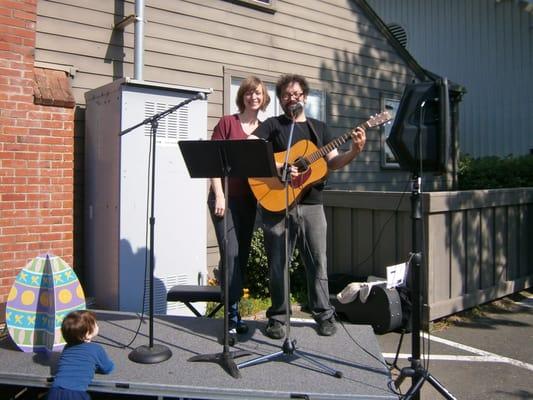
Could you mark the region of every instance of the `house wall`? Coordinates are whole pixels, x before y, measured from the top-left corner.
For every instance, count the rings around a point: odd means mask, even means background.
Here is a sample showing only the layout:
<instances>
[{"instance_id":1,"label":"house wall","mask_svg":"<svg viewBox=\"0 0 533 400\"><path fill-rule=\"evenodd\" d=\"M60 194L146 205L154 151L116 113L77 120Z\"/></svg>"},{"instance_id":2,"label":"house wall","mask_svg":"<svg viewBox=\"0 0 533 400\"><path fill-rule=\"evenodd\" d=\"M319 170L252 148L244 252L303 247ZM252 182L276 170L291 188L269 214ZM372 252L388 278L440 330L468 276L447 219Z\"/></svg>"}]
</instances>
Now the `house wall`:
<instances>
[{"instance_id":1,"label":"house wall","mask_svg":"<svg viewBox=\"0 0 533 400\"><path fill-rule=\"evenodd\" d=\"M62 258L73 267L73 139L74 113L72 108L34 104L34 62L36 3L31 0L0 2L0 220L0 306L7 301L9 290L18 272L35 256L45 253L51 253ZM0 312L0 319L4 319L4 314Z\"/></svg>"},{"instance_id":2,"label":"house wall","mask_svg":"<svg viewBox=\"0 0 533 400\"><path fill-rule=\"evenodd\" d=\"M533 11L525 11L526 2L515 0L472 0L466 1L444 0L366 0L385 23L397 23L407 30L407 49L417 60L422 67L465 86L468 91L461 103L459 128L461 153L476 156L496 155L500 156L529 154L533 152L533 79Z\"/></svg>"},{"instance_id":3,"label":"house wall","mask_svg":"<svg viewBox=\"0 0 533 400\"><path fill-rule=\"evenodd\" d=\"M382 95L401 95L404 85L415 77L415 72L360 9L357 1L339 0L276 0L274 13L222 0L147 0L145 11L144 67L143 78L149 81L214 89L208 100L208 131L212 130L219 118L230 109L224 92L234 70L243 76L253 73L274 81L283 73L299 73L307 77L313 88L326 90L327 96L327 122L335 135L342 134L380 110ZM124 76L133 77L134 25L128 25L124 31L113 30L113 26L125 17L134 13L134 1L82 0L39 0L35 57L38 63L58 64L67 69L75 71L72 86L77 105L75 117L75 223L74 230L76 254L83 260L83 221L84 93ZM329 187L346 187L354 189L402 190L408 177L403 171L381 169L381 137L378 129L369 130L366 151L349 166L330 176ZM209 265L214 265L218 260L215 237L211 228L208 240ZM436 186L443 185L436 177Z\"/></svg>"}]
</instances>

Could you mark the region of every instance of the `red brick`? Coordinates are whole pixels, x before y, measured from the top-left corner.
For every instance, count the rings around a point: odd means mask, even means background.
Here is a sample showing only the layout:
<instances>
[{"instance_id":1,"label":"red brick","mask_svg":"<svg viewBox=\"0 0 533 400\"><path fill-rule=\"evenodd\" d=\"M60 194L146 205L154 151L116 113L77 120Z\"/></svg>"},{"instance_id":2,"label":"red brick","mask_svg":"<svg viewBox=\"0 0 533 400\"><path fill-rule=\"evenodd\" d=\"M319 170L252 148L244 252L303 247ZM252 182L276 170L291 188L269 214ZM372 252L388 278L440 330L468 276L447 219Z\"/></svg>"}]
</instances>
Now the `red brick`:
<instances>
[{"instance_id":1,"label":"red brick","mask_svg":"<svg viewBox=\"0 0 533 400\"><path fill-rule=\"evenodd\" d=\"M27 209L27 210L34 209L39 207L39 203L35 201L23 201L25 202L21 202L15 203L16 207L15 208L20 210Z\"/></svg>"},{"instance_id":2,"label":"red brick","mask_svg":"<svg viewBox=\"0 0 533 400\"><path fill-rule=\"evenodd\" d=\"M13 0L0 0L0 7L2 7L13 10L17 10L26 11L30 13L36 13L36 2L34 1L26 0L22 1L18 0L17 1Z\"/></svg>"},{"instance_id":3,"label":"red brick","mask_svg":"<svg viewBox=\"0 0 533 400\"><path fill-rule=\"evenodd\" d=\"M3 146L6 151L17 152L25 151L29 151L29 145L25 144L17 143L7 143ZM21 137L20 136L16 138L18 139Z\"/></svg>"},{"instance_id":4,"label":"red brick","mask_svg":"<svg viewBox=\"0 0 533 400\"><path fill-rule=\"evenodd\" d=\"M20 145L24 144L26 148L30 149L32 144L40 144L41 140L40 136L35 136L26 135L22 136L17 137L17 143L22 144Z\"/></svg>"},{"instance_id":5,"label":"red brick","mask_svg":"<svg viewBox=\"0 0 533 400\"><path fill-rule=\"evenodd\" d=\"M16 226L14 227L3 227L2 230L3 235L19 235L28 233L27 228L25 227Z\"/></svg>"},{"instance_id":6,"label":"red brick","mask_svg":"<svg viewBox=\"0 0 533 400\"><path fill-rule=\"evenodd\" d=\"M41 141L42 144L59 145L65 144L63 138L57 137L43 137Z\"/></svg>"},{"instance_id":7,"label":"red brick","mask_svg":"<svg viewBox=\"0 0 533 400\"><path fill-rule=\"evenodd\" d=\"M39 176L37 177L28 177L27 179L27 183L30 184L34 185L35 184L45 185L53 183L51 180L51 178Z\"/></svg>"},{"instance_id":8,"label":"red brick","mask_svg":"<svg viewBox=\"0 0 533 400\"><path fill-rule=\"evenodd\" d=\"M39 157L39 155L35 153L31 152L17 152L15 155L15 159L26 160L37 160Z\"/></svg>"},{"instance_id":9,"label":"red brick","mask_svg":"<svg viewBox=\"0 0 533 400\"><path fill-rule=\"evenodd\" d=\"M61 240L61 235L58 233L48 233L46 234L42 234L41 236L41 240L46 241L50 241Z\"/></svg>"},{"instance_id":10,"label":"red brick","mask_svg":"<svg viewBox=\"0 0 533 400\"><path fill-rule=\"evenodd\" d=\"M65 122L50 120L45 120L41 121L41 127L44 128L49 128L58 129L65 128L67 127L63 126L69 122ZM71 128L72 130L72 125Z\"/></svg>"},{"instance_id":11,"label":"red brick","mask_svg":"<svg viewBox=\"0 0 533 400\"><path fill-rule=\"evenodd\" d=\"M22 20L26 20L35 22L36 20L36 13L34 12L28 12L17 10L16 9L13 13L13 16Z\"/></svg>"},{"instance_id":12,"label":"red brick","mask_svg":"<svg viewBox=\"0 0 533 400\"><path fill-rule=\"evenodd\" d=\"M35 176L39 175L37 169L23 168L18 168L17 173L18 176Z\"/></svg>"},{"instance_id":13,"label":"red brick","mask_svg":"<svg viewBox=\"0 0 533 400\"><path fill-rule=\"evenodd\" d=\"M29 111L33 110L33 105L26 102L27 103L21 102L16 102L16 109L18 110L22 110ZM15 95L18 97L25 97L27 96L21 95ZM28 117L33 119L28 113L27 115Z\"/></svg>"},{"instance_id":14,"label":"red brick","mask_svg":"<svg viewBox=\"0 0 533 400\"><path fill-rule=\"evenodd\" d=\"M21 77L22 75L22 71L14 69L2 67L0 67L0 75L6 76L9 77Z\"/></svg>"},{"instance_id":15,"label":"red brick","mask_svg":"<svg viewBox=\"0 0 533 400\"><path fill-rule=\"evenodd\" d=\"M31 228L31 232L34 233L49 233L50 231L50 227L48 226L41 225L37 225L32 227Z\"/></svg>"},{"instance_id":16,"label":"red brick","mask_svg":"<svg viewBox=\"0 0 533 400\"><path fill-rule=\"evenodd\" d=\"M4 176L0 177L0 183L3 185L13 185L18 184L18 185L22 184L29 183L26 178L22 177L8 176Z\"/></svg>"},{"instance_id":17,"label":"red brick","mask_svg":"<svg viewBox=\"0 0 533 400\"><path fill-rule=\"evenodd\" d=\"M15 110L17 105L16 103L6 100L4 101L0 101L0 108L4 110L11 110ZM0 88L1 90L1 86ZM3 111L5 112L7 111Z\"/></svg>"},{"instance_id":18,"label":"red brick","mask_svg":"<svg viewBox=\"0 0 533 400\"><path fill-rule=\"evenodd\" d=\"M41 159L45 160L56 161L60 161L62 158L62 154L60 153L52 153L52 147L54 146L50 146L50 149L48 153L41 153Z\"/></svg>"},{"instance_id":19,"label":"red brick","mask_svg":"<svg viewBox=\"0 0 533 400\"><path fill-rule=\"evenodd\" d=\"M48 112L33 111L28 114L28 117L42 120L50 120L55 114Z\"/></svg>"},{"instance_id":20,"label":"red brick","mask_svg":"<svg viewBox=\"0 0 533 400\"><path fill-rule=\"evenodd\" d=\"M12 185L5 185L5 184L0 187L0 193L5 194L11 193L15 193L15 187Z\"/></svg>"},{"instance_id":21,"label":"red brick","mask_svg":"<svg viewBox=\"0 0 533 400\"><path fill-rule=\"evenodd\" d=\"M50 129L36 128L31 128L28 133L31 135L48 136L50 136L52 131Z\"/></svg>"},{"instance_id":22,"label":"red brick","mask_svg":"<svg viewBox=\"0 0 533 400\"><path fill-rule=\"evenodd\" d=\"M27 111L18 111L20 110L14 111L14 110L9 112L9 116L13 118L27 118Z\"/></svg>"},{"instance_id":23,"label":"red brick","mask_svg":"<svg viewBox=\"0 0 533 400\"><path fill-rule=\"evenodd\" d=\"M0 198L0 201L4 202L19 201L24 201L26 200L26 196L23 194L2 194Z\"/></svg>"},{"instance_id":24,"label":"red brick","mask_svg":"<svg viewBox=\"0 0 533 400\"><path fill-rule=\"evenodd\" d=\"M10 135L26 135L31 132L25 127L20 127L10 126L6 126L8 127L4 127L4 133ZM2 138L0 138L0 139L4 139Z\"/></svg>"}]
</instances>

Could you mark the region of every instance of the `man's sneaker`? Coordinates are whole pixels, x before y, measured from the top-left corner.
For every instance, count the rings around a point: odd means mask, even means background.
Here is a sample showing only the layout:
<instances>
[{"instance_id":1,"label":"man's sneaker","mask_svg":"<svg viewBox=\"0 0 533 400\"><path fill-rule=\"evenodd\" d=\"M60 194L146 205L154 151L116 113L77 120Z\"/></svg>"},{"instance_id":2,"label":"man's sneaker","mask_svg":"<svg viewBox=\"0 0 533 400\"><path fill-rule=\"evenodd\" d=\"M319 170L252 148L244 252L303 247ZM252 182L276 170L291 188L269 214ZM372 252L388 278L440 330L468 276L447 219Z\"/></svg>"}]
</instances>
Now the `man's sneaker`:
<instances>
[{"instance_id":1,"label":"man's sneaker","mask_svg":"<svg viewBox=\"0 0 533 400\"><path fill-rule=\"evenodd\" d=\"M266 336L267 336L274 339L281 339L285 334L284 329L284 325L280 322L276 320L272 319L269 319L265 332Z\"/></svg>"},{"instance_id":2,"label":"man's sneaker","mask_svg":"<svg viewBox=\"0 0 533 400\"><path fill-rule=\"evenodd\" d=\"M334 317L324 320L318 321L318 326L317 330L319 335L324 336L331 336L335 334L337 330Z\"/></svg>"},{"instance_id":3,"label":"man's sneaker","mask_svg":"<svg viewBox=\"0 0 533 400\"><path fill-rule=\"evenodd\" d=\"M237 323L231 320L229 322L229 330L230 334L244 334L248 333L249 329L248 325L246 323L239 319Z\"/></svg>"}]
</instances>

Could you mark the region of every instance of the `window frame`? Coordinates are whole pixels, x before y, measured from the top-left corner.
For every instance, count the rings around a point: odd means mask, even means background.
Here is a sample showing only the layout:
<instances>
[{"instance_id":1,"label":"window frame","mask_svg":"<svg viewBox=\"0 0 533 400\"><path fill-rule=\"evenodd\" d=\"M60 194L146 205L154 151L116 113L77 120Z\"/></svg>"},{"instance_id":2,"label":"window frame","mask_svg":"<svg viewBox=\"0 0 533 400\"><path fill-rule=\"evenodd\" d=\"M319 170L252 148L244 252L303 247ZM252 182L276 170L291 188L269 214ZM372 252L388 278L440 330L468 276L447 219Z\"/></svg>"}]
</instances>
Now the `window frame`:
<instances>
[{"instance_id":1,"label":"window frame","mask_svg":"<svg viewBox=\"0 0 533 400\"><path fill-rule=\"evenodd\" d=\"M224 76L223 113L225 115L239 113L235 101L236 91L233 90L239 85L234 85L235 81L240 81L250 75L254 75L260 78L268 86L271 101L266 113L260 111L259 115L259 119L263 121L270 116L277 116L283 113L280 103L275 94L275 86L279 77L257 73L250 71L246 71L230 69L224 69ZM305 109L307 116L326 122L327 98L327 94L320 82L313 82L309 81L310 89ZM271 110L270 114L268 110Z\"/></svg>"},{"instance_id":2,"label":"window frame","mask_svg":"<svg viewBox=\"0 0 533 400\"><path fill-rule=\"evenodd\" d=\"M400 165L386 141L391 131L398 108L399 107L401 98L397 94L389 93L381 93L380 100L381 110L387 110L391 114L393 118L389 123L385 124L380 127L381 148L380 155L382 169L400 169Z\"/></svg>"},{"instance_id":3,"label":"window frame","mask_svg":"<svg viewBox=\"0 0 533 400\"><path fill-rule=\"evenodd\" d=\"M267 12L273 14L277 11L276 4L277 0L225 0L225 1L251 8L258 10Z\"/></svg>"}]
</instances>

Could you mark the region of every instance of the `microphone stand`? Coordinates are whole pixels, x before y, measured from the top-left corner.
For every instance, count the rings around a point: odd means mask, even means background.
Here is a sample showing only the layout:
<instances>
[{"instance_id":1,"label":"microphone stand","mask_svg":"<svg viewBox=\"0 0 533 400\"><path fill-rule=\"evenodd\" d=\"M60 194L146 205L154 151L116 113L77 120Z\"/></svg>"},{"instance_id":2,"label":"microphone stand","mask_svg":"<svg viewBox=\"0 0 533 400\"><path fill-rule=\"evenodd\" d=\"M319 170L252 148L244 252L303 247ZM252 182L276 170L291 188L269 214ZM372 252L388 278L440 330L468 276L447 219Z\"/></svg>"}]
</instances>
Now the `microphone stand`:
<instances>
[{"instance_id":1,"label":"microphone stand","mask_svg":"<svg viewBox=\"0 0 533 400\"><path fill-rule=\"evenodd\" d=\"M151 186L150 193L151 197L149 226L150 224L150 246L149 250L150 270L149 299L149 343L138 347L129 353L128 358L134 362L146 364L151 364L165 361L172 356L172 352L167 346L159 344L154 345L154 282L155 260L154 248L155 238L155 178L156 156L156 144L158 121L179 108L195 100L201 99L204 100L207 96L203 93L199 93L194 96L185 100L178 104L160 113L156 114L133 126L121 132L118 136L123 136L141 126L150 123L151 125L151 150L152 154L151 165Z\"/></svg>"},{"instance_id":2,"label":"microphone stand","mask_svg":"<svg viewBox=\"0 0 533 400\"><path fill-rule=\"evenodd\" d=\"M303 107L299 102L294 109L290 109L292 120L290 131L281 179L284 183L285 197L286 204L284 217L285 221L285 255L284 278L284 290L286 298L285 305L285 338L281 350L267 355L238 364L238 368L242 368L260 363L264 361L269 361L277 358L281 356L289 356L296 355L310 362L324 371L328 374L338 378L342 378L342 372L333 369L312 358L307 354L297 350L296 345L296 339L291 339L290 334L290 278L289 269L291 256L290 251L289 235L290 229L289 224L290 220L289 211L289 183L291 180L289 160L289 155L292 144L293 133L295 125L298 107Z\"/></svg>"}]
</instances>

